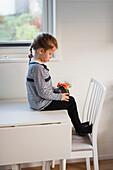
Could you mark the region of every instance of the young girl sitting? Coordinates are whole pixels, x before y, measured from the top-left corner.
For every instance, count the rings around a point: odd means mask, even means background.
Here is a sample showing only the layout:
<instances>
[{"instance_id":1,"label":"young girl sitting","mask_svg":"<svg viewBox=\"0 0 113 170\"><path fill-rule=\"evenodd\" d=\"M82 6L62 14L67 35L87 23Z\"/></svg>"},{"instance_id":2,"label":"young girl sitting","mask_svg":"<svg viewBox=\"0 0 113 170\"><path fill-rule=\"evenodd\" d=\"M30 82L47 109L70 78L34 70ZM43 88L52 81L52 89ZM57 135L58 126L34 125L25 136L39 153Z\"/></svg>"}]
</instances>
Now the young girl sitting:
<instances>
[{"instance_id":1,"label":"young girl sitting","mask_svg":"<svg viewBox=\"0 0 113 170\"><path fill-rule=\"evenodd\" d=\"M58 89L53 87L52 84L51 76L49 74L49 70L45 64L43 63L49 62L52 57L53 54L58 48L57 40L51 34L47 33L42 33L37 36L34 39L30 47L30 51L29 58L30 58L29 67L28 71L26 84L27 86L27 90L28 100L31 108L38 110L44 110L42 111L51 110L55 110L66 109L74 127L76 131L79 135L87 135L87 134L92 132L92 125L93 124L89 125L89 122L81 123L79 118L76 104L75 99L71 96L69 96L69 93L63 93L59 92L58 94ZM33 57L32 53L32 49L33 49L35 53ZM31 62L31 60L32 56L33 58Z\"/></svg>"}]
</instances>

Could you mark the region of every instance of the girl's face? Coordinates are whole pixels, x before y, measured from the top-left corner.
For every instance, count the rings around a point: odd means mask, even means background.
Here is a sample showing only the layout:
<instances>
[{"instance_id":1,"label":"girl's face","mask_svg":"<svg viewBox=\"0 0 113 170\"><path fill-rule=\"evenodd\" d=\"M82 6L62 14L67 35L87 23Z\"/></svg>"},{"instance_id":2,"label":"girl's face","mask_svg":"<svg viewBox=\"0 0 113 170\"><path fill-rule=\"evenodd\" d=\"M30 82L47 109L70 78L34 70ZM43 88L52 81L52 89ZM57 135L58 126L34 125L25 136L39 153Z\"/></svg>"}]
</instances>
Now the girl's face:
<instances>
[{"instance_id":1,"label":"girl's face","mask_svg":"<svg viewBox=\"0 0 113 170\"><path fill-rule=\"evenodd\" d=\"M53 53L57 50L56 49L55 45L52 49L46 50L46 52L44 52L41 54L41 58L42 62L46 62L44 63L51 61L49 60L53 57Z\"/></svg>"}]
</instances>

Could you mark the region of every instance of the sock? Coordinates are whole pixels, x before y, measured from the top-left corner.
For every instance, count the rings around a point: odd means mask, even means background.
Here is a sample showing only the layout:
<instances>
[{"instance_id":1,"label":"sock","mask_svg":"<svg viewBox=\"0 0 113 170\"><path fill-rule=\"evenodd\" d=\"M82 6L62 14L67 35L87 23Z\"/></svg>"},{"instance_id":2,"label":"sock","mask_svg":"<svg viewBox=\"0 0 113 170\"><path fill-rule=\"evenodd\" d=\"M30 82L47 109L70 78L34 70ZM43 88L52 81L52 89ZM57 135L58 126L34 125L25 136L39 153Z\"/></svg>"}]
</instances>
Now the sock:
<instances>
[{"instance_id":1,"label":"sock","mask_svg":"<svg viewBox=\"0 0 113 170\"><path fill-rule=\"evenodd\" d=\"M82 125L85 126L89 125L89 121L85 122L83 122Z\"/></svg>"}]
</instances>

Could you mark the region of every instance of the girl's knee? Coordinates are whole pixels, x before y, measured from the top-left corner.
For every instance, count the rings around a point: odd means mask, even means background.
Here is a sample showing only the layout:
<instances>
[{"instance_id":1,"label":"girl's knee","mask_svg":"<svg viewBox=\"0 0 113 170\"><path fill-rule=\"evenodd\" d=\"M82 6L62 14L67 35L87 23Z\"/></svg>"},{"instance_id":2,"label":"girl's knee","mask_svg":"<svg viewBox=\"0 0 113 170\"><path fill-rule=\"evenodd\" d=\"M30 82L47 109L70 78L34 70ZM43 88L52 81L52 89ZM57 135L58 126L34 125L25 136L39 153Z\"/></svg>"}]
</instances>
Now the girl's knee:
<instances>
[{"instance_id":1,"label":"girl's knee","mask_svg":"<svg viewBox=\"0 0 113 170\"><path fill-rule=\"evenodd\" d=\"M73 96L69 96L70 100L76 101L75 100Z\"/></svg>"},{"instance_id":2,"label":"girl's knee","mask_svg":"<svg viewBox=\"0 0 113 170\"><path fill-rule=\"evenodd\" d=\"M76 104L75 100L73 96L69 96L69 100L71 104Z\"/></svg>"}]
</instances>

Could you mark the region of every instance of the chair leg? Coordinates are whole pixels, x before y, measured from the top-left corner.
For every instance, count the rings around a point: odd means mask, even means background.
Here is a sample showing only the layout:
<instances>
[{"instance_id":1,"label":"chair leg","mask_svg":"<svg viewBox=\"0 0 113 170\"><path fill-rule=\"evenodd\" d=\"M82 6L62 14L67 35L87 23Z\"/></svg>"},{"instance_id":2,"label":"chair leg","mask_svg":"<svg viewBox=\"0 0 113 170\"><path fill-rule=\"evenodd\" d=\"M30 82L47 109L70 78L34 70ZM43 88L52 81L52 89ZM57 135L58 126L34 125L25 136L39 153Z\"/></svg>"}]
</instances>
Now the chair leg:
<instances>
[{"instance_id":1,"label":"chair leg","mask_svg":"<svg viewBox=\"0 0 113 170\"><path fill-rule=\"evenodd\" d=\"M86 159L86 164L87 170L88 170L92 169L90 167L90 158L88 156Z\"/></svg>"},{"instance_id":2,"label":"chair leg","mask_svg":"<svg viewBox=\"0 0 113 170\"><path fill-rule=\"evenodd\" d=\"M62 159L64 160L60 160L60 170L66 170L66 159Z\"/></svg>"},{"instance_id":3,"label":"chair leg","mask_svg":"<svg viewBox=\"0 0 113 170\"><path fill-rule=\"evenodd\" d=\"M51 164L51 168L55 168L55 160L52 160Z\"/></svg>"},{"instance_id":4,"label":"chair leg","mask_svg":"<svg viewBox=\"0 0 113 170\"><path fill-rule=\"evenodd\" d=\"M93 152L93 158L94 166L94 170L99 170L98 161L98 156L96 148Z\"/></svg>"}]
</instances>

